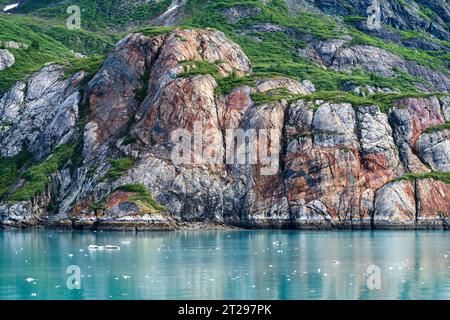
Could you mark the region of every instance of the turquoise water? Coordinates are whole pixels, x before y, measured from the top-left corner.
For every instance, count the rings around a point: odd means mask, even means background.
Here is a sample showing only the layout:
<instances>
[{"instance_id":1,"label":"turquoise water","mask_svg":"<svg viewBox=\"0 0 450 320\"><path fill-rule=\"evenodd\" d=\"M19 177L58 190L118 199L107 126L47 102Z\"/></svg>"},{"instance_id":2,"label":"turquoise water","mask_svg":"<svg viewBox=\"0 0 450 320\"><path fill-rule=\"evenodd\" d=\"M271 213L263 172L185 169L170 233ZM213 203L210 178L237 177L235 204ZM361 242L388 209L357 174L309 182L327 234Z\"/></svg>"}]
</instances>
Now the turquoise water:
<instances>
[{"instance_id":1,"label":"turquoise water","mask_svg":"<svg viewBox=\"0 0 450 320\"><path fill-rule=\"evenodd\" d=\"M250 231L206 231L127 233L38 231L0 231L0 299L450 299L450 233L446 232L380 231L354 232ZM366 270L371 264L380 267L381 289L368 290ZM75 265L81 269L80 289L69 290L66 285L67 267ZM87 246L92 245L120 245L120 251L89 251Z\"/></svg>"}]
</instances>

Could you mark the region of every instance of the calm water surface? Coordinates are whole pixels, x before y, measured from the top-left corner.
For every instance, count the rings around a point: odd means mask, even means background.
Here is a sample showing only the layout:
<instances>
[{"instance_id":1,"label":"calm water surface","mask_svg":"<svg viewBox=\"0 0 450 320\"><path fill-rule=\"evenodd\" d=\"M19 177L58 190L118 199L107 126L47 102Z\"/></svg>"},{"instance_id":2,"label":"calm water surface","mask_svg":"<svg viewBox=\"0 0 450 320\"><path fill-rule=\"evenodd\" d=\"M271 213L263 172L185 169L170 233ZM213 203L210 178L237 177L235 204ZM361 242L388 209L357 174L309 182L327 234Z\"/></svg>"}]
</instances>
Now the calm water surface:
<instances>
[{"instance_id":1,"label":"calm water surface","mask_svg":"<svg viewBox=\"0 0 450 320\"><path fill-rule=\"evenodd\" d=\"M266 231L206 231L131 233L36 231L0 231L0 299L450 299L450 232L398 232L394 231L340 232ZM366 270L369 265L377 265L381 270L381 290L368 290ZM66 285L67 267L77 265L81 270L81 290L69 290ZM121 251L88 251L90 244L105 245L120 245Z\"/></svg>"}]
</instances>

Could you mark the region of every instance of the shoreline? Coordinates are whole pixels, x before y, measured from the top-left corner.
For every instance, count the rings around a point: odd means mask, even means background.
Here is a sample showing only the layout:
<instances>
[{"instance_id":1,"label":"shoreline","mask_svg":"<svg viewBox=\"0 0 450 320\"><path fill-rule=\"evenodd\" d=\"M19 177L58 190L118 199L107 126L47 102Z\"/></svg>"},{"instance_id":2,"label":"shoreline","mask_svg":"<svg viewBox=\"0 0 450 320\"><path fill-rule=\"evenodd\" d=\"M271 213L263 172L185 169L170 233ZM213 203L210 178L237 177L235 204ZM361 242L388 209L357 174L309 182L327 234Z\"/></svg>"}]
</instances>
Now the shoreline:
<instances>
[{"instance_id":1,"label":"shoreline","mask_svg":"<svg viewBox=\"0 0 450 320\"><path fill-rule=\"evenodd\" d=\"M356 224L333 224L335 225L320 223L302 223L286 221L235 221L228 223L209 221L200 222L198 221L183 221L167 220L149 221L93 220L69 220L53 221L38 219L33 219L33 221L16 221L0 222L0 230L31 230L35 229L50 230L85 231L102 231L109 232L116 231L139 232L164 231L234 231L257 230L329 231L426 231L450 231L450 225L442 221L431 221L412 223L387 223L376 225L370 223Z\"/></svg>"}]
</instances>

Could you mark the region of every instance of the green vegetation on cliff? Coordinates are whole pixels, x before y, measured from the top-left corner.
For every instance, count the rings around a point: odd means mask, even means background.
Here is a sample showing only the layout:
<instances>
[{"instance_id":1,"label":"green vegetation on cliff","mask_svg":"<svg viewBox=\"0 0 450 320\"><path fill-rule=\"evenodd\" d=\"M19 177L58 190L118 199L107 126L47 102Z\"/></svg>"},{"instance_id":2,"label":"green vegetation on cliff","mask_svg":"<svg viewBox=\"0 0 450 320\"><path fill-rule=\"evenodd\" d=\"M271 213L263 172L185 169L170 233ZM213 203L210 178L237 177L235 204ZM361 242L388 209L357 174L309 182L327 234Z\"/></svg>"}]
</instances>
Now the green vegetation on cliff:
<instances>
[{"instance_id":1,"label":"green vegetation on cliff","mask_svg":"<svg viewBox=\"0 0 450 320\"><path fill-rule=\"evenodd\" d=\"M38 71L42 68L44 64L51 62L59 63L67 66L67 73L83 69L89 72L92 68L92 60L99 60L97 55L87 59L76 58L75 52L88 55L105 53L112 47L113 43L110 38L98 34L83 30L70 30L64 26L57 24L53 21L46 20L30 16L18 15L8 15L0 13L0 42L15 41L25 45L29 48L12 49L8 49L15 57L16 62L15 65L0 72L0 95L10 88L14 82L21 80L25 80L28 75Z\"/></svg>"},{"instance_id":2,"label":"green vegetation on cliff","mask_svg":"<svg viewBox=\"0 0 450 320\"><path fill-rule=\"evenodd\" d=\"M369 85L397 89L403 92L417 92L416 83L423 83L424 80L412 77L399 71L395 78L381 77L362 71L355 71L348 73L327 70L302 57L299 53L313 37L321 40L342 38L343 34L353 38L352 44L364 44L373 45L394 53L404 58L447 73L448 57L444 52L430 52L419 49L407 48L364 33L350 26L343 25L329 16L303 12L298 15L291 15L284 0L274 0L263 3L258 0L247 0L243 2L235 0L206 2L201 0L191 0L188 4L190 16L184 25L199 28L209 27L221 30L242 47L252 62L255 75L259 77L286 76L302 80L309 79L314 83L319 91L341 91L344 83L349 82L360 85ZM257 12L234 22L227 20L225 13L228 8L237 7L254 8ZM273 30L266 32L259 30L265 26L273 26Z\"/></svg>"},{"instance_id":3,"label":"green vegetation on cliff","mask_svg":"<svg viewBox=\"0 0 450 320\"><path fill-rule=\"evenodd\" d=\"M427 133L431 133L440 131L445 130L450 130L450 121L448 121L443 124L432 126L426 129L425 132Z\"/></svg>"},{"instance_id":4,"label":"green vegetation on cliff","mask_svg":"<svg viewBox=\"0 0 450 320\"><path fill-rule=\"evenodd\" d=\"M165 11L173 0L161 0L157 1L139 0L120 0L122 1L110 0L95 1L89 0L71 0L69 4L67 1L43 0L38 1L32 0L26 0L19 6L19 12L57 21L59 23L65 24L67 19L71 15L67 13L67 8L71 5L79 6L81 10L81 25L83 29L105 33L115 30L122 30L128 26L133 26L144 24L154 17Z\"/></svg>"},{"instance_id":5,"label":"green vegetation on cliff","mask_svg":"<svg viewBox=\"0 0 450 320\"><path fill-rule=\"evenodd\" d=\"M30 154L26 150L22 150L19 154L13 157L0 157L0 198L7 194L9 190L12 183L18 178L20 174L20 170L30 159Z\"/></svg>"},{"instance_id":6,"label":"green vegetation on cliff","mask_svg":"<svg viewBox=\"0 0 450 320\"><path fill-rule=\"evenodd\" d=\"M131 168L134 163L134 162L133 158L129 157L123 157L125 158L114 159L110 159L109 161L111 165L111 167L108 171L105 178L107 180L114 180L119 178L124 174Z\"/></svg>"},{"instance_id":7,"label":"green vegetation on cliff","mask_svg":"<svg viewBox=\"0 0 450 320\"><path fill-rule=\"evenodd\" d=\"M118 187L116 190L128 192L137 194L130 197L129 200L137 203L143 207L144 211L163 211L166 209L156 201L146 187L142 184L129 184Z\"/></svg>"},{"instance_id":8,"label":"green vegetation on cliff","mask_svg":"<svg viewBox=\"0 0 450 320\"><path fill-rule=\"evenodd\" d=\"M432 179L437 180L450 184L450 172L431 172L429 173L408 173L397 179L395 180L398 181L408 181L415 180Z\"/></svg>"},{"instance_id":9,"label":"green vegetation on cliff","mask_svg":"<svg viewBox=\"0 0 450 320\"><path fill-rule=\"evenodd\" d=\"M45 189L49 183L51 174L62 168L71 158L75 149L75 145L62 145L55 148L52 155L51 155L46 159L35 165L27 169L23 175L24 182L23 185L16 190L9 199L11 202L26 201L45 191Z\"/></svg>"},{"instance_id":10,"label":"green vegetation on cliff","mask_svg":"<svg viewBox=\"0 0 450 320\"><path fill-rule=\"evenodd\" d=\"M344 36L352 40L350 44L366 44L382 48L406 59L448 74L449 55L447 50L425 50L418 48L411 48L367 34L355 28L354 24L362 21L366 18L354 15L345 16L343 20L328 15L301 11L297 14L292 14L284 0L272 0L263 2L259 0L218 0L214 1L196 0L189 0L186 9L187 15L179 27L184 28L214 28L222 31L241 46L252 61L255 77L288 76L299 80L310 79L319 91L340 91L345 83L383 87L387 87L405 92L417 92L416 83L427 84L425 80L412 77L399 70L395 77L381 77L360 70L349 73L326 70L303 57L300 53L308 44L317 40L338 39ZM68 15L66 2L53 0L37 1L22 1L18 10L19 14L10 15L0 14L0 26L5 32L0 35L0 40L14 40L30 44L35 41L40 44L40 50L33 49L28 53L21 50L12 50L17 59L17 65L0 73L0 94L10 87L14 80L23 79L26 75L39 69L44 63L67 59L66 64L70 64L75 51L86 55L103 54L128 31L138 31L150 36L169 32L173 27L150 27L145 24L169 7L171 0L153 1L118 1L110 0L102 1L74 0L69 4L81 7L81 18L82 30L69 30L65 25ZM448 42L435 39L427 33L408 30L398 30L386 25L387 30L393 30L406 39L415 39L431 41L440 46L449 46ZM251 12L234 21L227 19L226 10L237 7L245 8ZM236 78L220 81L218 93L229 92L238 82ZM421 6L417 9L424 16L430 17L436 14L429 7ZM244 83L251 83L253 79L244 79ZM74 70L74 66L67 69Z\"/></svg>"}]
</instances>

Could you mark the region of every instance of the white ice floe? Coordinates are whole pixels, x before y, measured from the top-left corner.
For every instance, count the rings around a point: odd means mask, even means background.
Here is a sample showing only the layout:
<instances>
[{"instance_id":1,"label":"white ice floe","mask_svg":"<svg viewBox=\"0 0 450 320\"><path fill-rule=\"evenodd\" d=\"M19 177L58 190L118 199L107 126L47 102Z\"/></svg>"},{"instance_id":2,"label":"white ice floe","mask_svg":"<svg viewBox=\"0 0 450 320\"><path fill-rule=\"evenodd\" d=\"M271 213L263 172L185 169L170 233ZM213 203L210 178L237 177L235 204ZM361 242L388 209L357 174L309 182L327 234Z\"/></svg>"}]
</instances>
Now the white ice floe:
<instances>
[{"instance_id":1,"label":"white ice floe","mask_svg":"<svg viewBox=\"0 0 450 320\"><path fill-rule=\"evenodd\" d=\"M30 277L26 279L26 281L31 283L32 282L36 280Z\"/></svg>"},{"instance_id":2,"label":"white ice floe","mask_svg":"<svg viewBox=\"0 0 450 320\"><path fill-rule=\"evenodd\" d=\"M91 244L88 248L88 250L92 251L99 250L104 250L105 248L104 246L92 245Z\"/></svg>"},{"instance_id":3,"label":"white ice floe","mask_svg":"<svg viewBox=\"0 0 450 320\"><path fill-rule=\"evenodd\" d=\"M120 246L112 245L105 245L105 249L108 250L120 250Z\"/></svg>"},{"instance_id":4,"label":"white ice floe","mask_svg":"<svg viewBox=\"0 0 450 320\"><path fill-rule=\"evenodd\" d=\"M18 7L19 5L19 3L14 3L16 4L10 4L5 6L3 10L3 12L6 12L13 9Z\"/></svg>"}]
</instances>

